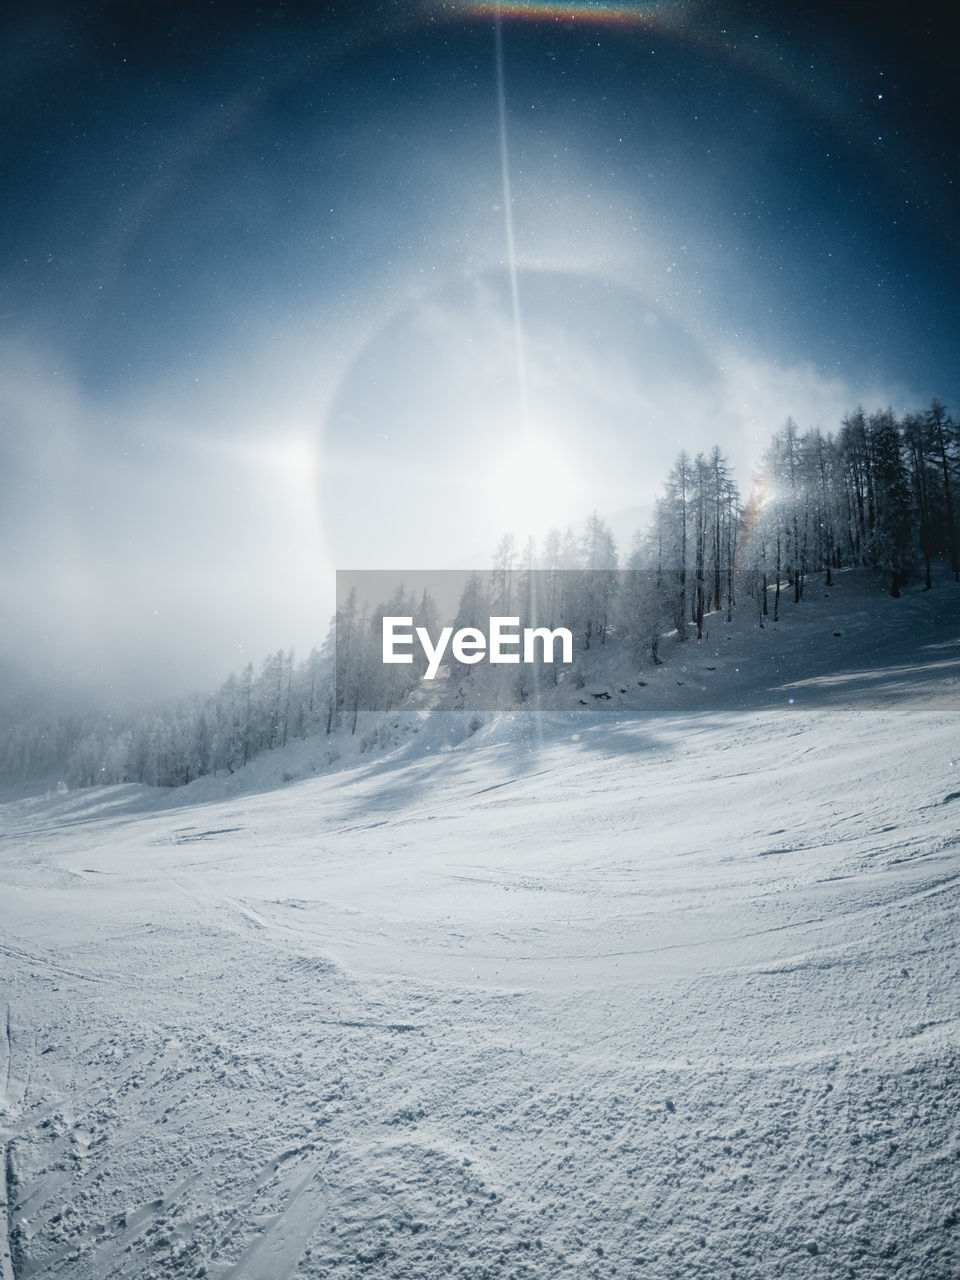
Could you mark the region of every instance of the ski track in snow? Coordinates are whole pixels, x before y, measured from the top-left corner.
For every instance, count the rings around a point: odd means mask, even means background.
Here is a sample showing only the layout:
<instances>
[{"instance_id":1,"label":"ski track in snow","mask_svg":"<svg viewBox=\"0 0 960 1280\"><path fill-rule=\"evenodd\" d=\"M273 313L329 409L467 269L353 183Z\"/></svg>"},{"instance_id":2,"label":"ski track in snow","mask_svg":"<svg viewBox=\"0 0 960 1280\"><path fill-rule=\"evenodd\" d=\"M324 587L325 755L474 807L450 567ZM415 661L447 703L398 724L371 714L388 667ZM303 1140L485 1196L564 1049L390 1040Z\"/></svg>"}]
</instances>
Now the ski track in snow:
<instances>
[{"instance_id":1,"label":"ski track in snow","mask_svg":"<svg viewBox=\"0 0 960 1280\"><path fill-rule=\"evenodd\" d=\"M923 679L877 665L876 684L897 697L823 701L798 711L772 706L699 718L658 715L541 742L475 744L457 753L363 767L261 794L165 809L134 788L32 799L3 806L0 966L8 1012L0 1062L10 1238L0 1231L1 1280L123 1280L202 1276L233 1280L576 1278L954 1280L957 1108L956 923L960 886L956 669L917 645Z\"/></svg>"}]
</instances>

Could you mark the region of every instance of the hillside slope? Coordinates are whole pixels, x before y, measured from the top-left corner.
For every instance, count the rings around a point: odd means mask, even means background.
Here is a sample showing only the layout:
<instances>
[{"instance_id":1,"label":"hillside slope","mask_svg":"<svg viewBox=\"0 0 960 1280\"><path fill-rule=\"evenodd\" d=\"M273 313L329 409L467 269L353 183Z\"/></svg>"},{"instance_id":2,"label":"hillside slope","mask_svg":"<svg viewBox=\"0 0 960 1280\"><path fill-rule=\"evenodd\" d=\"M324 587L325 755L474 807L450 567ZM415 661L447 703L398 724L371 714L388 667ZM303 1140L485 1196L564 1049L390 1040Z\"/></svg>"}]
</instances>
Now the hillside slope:
<instances>
[{"instance_id":1,"label":"hillside slope","mask_svg":"<svg viewBox=\"0 0 960 1280\"><path fill-rule=\"evenodd\" d=\"M8 1263L17 1277L232 1277L240 1280L632 1276L661 1280L722 1276L945 1280L955 1274L956 971L960 830L960 627L954 595L944 588L925 596L846 603L842 626L820 597L778 634L701 644L615 704L499 718L455 748L430 718L379 757L266 792L264 776L194 784L176 796L127 787L26 800L0 808L0 953L8 1018L0 1075L11 1231ZM771 668L735 660L748 644L777 646ZM729 691L704 699L709 678Z\"/></svg>"}]
</instances>

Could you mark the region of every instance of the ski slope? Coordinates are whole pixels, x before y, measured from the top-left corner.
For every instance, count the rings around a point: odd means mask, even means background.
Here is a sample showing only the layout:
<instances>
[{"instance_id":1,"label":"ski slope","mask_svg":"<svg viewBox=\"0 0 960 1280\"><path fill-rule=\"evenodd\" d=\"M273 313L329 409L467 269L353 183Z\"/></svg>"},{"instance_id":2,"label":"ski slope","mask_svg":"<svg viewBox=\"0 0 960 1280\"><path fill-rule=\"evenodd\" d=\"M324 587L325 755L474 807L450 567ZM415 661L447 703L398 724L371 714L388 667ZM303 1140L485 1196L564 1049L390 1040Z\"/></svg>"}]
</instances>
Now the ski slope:
<instances>
[{"instance_id":1,"label":"ski slope","mask_svg":"<svg viewBox=\"0 0 960 1280\"><path fill-rule=\"evenodd\" d=\"M811 600L775 633L689 648L617 705L575 719L499 720L453 750L438 750L429 736L333 772L265 790L265 773L163 793L128 787L28 798L0 808L0 956L7 1028L0 1061L9 1223L6 1275L94 1280L207 1276L233 1280L553 1277L941 1280L956 1276L957 1035L956 966L960 831L960 612L947 584L926 596L845 602Z\"/></svg>"}]
</instances>

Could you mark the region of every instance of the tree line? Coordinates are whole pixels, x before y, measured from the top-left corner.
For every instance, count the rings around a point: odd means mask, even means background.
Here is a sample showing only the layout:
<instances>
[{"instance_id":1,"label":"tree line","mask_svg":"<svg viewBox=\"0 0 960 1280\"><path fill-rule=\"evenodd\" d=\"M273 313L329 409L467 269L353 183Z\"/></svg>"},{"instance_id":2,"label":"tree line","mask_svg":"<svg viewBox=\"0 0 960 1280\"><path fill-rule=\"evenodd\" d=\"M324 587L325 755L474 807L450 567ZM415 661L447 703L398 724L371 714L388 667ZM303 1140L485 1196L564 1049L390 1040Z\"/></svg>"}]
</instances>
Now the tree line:
<instances>
[{"instance_id":1,"label":"tree line","mask_svg":"<svg viewBox=\"0 0 960 1280\"><path fill-rule=\"evenodd\" d=\"M522 625L571 628L575 652L569 673L562 665L497 675L508 699L524 702L537 681L578 677L586 653L613 643L637 661L661 662L666 637L677 643L702 636L708 614L730 621L736 609L750 609L760 627L779 620L785 597L800 604L809 575L860 566L884 573L894 597L916 572L930 589L932 565L942 562L960 583L957 500L960 483L960 429L936 398L926 409L898 417L889 409L849 412L836 433L799 429L791 418L771 439L743 502L728 461L719 448L693 457L681 451L664 484L648 528L638 532L622 562L608 525L594 512L581 531L553 529L538 543L505 536L495 551L492 571L467 576L452 625L476 626L494 614L520 617ZM339 605L326 640L302 661L282 650L228 678L217 691L123 716L88 713L38 719L27 713L12 717L0 733L0 780L57 779L72 787L123 781L175 787L209 774L233 773L257 756L299 738L357 732L362 712L391 710L407 699L423 677L423 661L385 667L379 659L382 616L406 616L434 631L441 618L428 593L412 594L400 583L389 599L371 608L352 595ZM489 676L453 663L449 672L452 705L467 705L471 689Z\"/></svg>"}]
</instances>

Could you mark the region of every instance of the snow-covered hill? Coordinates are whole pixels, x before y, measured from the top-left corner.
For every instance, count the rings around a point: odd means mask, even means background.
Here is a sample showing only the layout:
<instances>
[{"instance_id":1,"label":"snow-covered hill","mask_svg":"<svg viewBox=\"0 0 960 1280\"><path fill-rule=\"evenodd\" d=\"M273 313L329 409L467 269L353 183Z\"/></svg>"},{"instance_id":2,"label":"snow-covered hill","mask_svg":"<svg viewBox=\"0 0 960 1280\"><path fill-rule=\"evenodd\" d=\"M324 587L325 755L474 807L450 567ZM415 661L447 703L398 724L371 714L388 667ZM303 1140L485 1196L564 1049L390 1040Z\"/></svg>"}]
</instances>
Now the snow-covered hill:
<instances>
[{"instance_id":1,"label":"snow-covered hill","mask_svg":"<svg viewBox=\"0 0 960 1280\"><path fill-rule=\"evenodd\" d=\"M440 715L331 762L276 752L240 776L161 793L129 786L23 800L0 808L0 948L8 1031L0 1040L10 1237L8 1275L86 1279L211 1276L239 1280L554 1277L947 1279L955 1274L957 1072L956 925L960 878L960 609L950 584L892 601L841 582L827 600L820 588L776 630L711 625L709 639L628 683L598 666L584 691L612 694L584 710L558 692L539 718L529 707L459 738Z\"/></svg>"}]
</instances>

